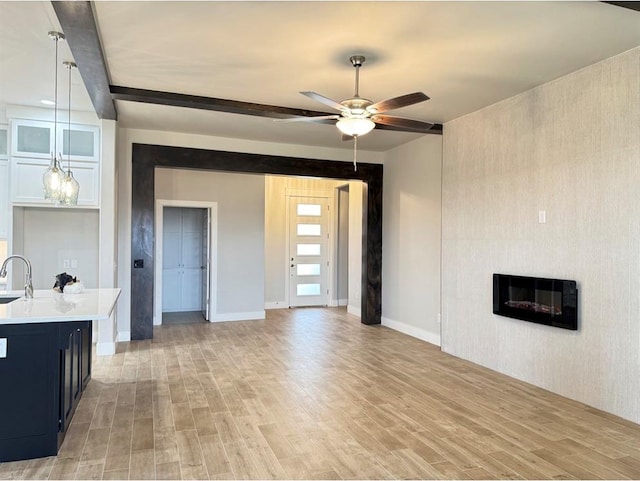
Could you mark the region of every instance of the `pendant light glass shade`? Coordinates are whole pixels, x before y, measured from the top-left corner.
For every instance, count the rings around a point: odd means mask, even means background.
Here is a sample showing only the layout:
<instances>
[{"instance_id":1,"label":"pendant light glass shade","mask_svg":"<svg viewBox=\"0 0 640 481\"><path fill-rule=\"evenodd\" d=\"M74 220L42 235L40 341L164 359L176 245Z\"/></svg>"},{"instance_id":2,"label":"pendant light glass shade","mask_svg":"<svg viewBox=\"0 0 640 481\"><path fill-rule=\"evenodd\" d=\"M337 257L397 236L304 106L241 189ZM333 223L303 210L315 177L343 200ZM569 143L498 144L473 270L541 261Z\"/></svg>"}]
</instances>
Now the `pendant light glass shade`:
<instances>
[{"instance_id":1,"label":"pendant light glass shade","mask_svg":"<svg viewBox=\"0 0 640 481\"><path fill-rule=\"evenodd\" d=\"M58 202L62 185L65 177L65 173L58 158L54 155L52 155L51 163L43 175L44 193L44 197L46 200L50 200L54 202Z\"/></svg>"},{"instance_id":2,"label":"pendant light glass shade","mask_svg":"<svg viewBox=\"0 0 640 481\"><path fill-rule=\"evenodd\" d=\"M77 205L79 192L79 184L73 175L70 168L64 176L61 187L61 196L59 202L62 205Z\"/></svg>"},{"instance_id":3,"label":"pendant light glass shade","mask_svg":"<svg viewBox=\"0 0 640 481\"><path fill-rule=\"evenodd\" d=\"M68 94L68 117L67 140L67 171L62 183L61 188L59 202L62 205L77 205L79 192L79 184L74 177L70 167L71 143L71 70L76 67L76 63L67 61L62 63L69 71Z\"/></svg>"},{"instance_id":4,"label":"pendant light glass shade","mask_svg":"<svg viewBox=\"0 0 640 481\"><path fill-rule=\"evenodd\" d=\"M51 39L55 41L55 67L54 90L54 145L51 162L49 166L43 175L44 198L53 202L59 203L61 196L61 188L65 177L65 173L62 167L59 159L56 155L57 147L57 85L58 76L57 74L58 68L58 41L65 39L64 34L59 32L51 31L48 34Z\"/></svg>"}]
</instances>

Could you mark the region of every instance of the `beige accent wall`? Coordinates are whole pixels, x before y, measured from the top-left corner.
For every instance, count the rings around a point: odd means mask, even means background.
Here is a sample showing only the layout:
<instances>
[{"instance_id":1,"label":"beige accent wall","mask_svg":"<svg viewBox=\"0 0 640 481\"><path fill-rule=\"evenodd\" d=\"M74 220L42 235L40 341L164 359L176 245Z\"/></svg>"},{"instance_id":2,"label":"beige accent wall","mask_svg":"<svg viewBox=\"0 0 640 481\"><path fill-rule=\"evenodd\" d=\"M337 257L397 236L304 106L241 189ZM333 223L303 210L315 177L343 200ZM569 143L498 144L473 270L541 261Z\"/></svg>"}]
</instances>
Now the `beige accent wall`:
<instances>
[{"instance_id":1,"label":"beige accent wall","mask_svg":"<svg viewBox=\"0 0 640 481\"><path fill-rule=\"evenodd\" d=\"M479 111L444 125L442 294L443 308L443 330L442 347L444 351L640 423L640 47ZM577 280L579 291L579 331L570 331L492 315L492 273L514 274ZM546 211L546 224L538 223L538 212Z\"/></svg>"}]
</instances>

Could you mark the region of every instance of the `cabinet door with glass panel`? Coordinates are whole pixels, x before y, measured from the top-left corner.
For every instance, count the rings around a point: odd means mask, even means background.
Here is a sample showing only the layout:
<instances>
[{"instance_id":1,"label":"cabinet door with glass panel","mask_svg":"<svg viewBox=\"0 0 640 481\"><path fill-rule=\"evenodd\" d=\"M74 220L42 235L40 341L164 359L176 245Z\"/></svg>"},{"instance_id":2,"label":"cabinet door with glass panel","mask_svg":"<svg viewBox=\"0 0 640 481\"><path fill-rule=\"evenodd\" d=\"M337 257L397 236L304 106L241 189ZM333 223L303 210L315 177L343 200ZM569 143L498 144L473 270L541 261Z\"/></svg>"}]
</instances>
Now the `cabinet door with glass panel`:
<instances>
[{"instance_id":1,"label":"cabinet door with glass panel","mask_svg":"<svg viewBox=\"0 0 640 481\"><path fill-rule=\"evenodd\" d=\"M70 125L64 124L58 126L58 136L57 143L62 153L62 159L66 160L70 154L70 160L81 161L92 161L97 162L99 159L99 128L94 126L75 124Z\"/></svg>"},{"instance_id":2,"label":"cabinet door with glass panel","mask_svg":"<svg viewBox=\"0 0 640 481\"><path fill-rule=\"evenodd\" d=\"M50 158L54 148L54 122L23 120L12 120L12 130L11 155L15 157Z\"/></svg>"},{"instance_id":3,"label":"cabinet door with glass panel","mask_svg":"<svg viewBox=\"0 0 640 481\"><path fill-rule=\"evenodd\" d=\"M99 127L95 126L75 124L58 124L57 134L54 130L54 122L16 119L12 123L12 145L11 154L15 157L44 158L50 158L55 146L57 151L62 155L62 159L66 160L70 154L70 160L81 161L90 161L97 162L99 158Z\"/></svg>"}]
</instances>

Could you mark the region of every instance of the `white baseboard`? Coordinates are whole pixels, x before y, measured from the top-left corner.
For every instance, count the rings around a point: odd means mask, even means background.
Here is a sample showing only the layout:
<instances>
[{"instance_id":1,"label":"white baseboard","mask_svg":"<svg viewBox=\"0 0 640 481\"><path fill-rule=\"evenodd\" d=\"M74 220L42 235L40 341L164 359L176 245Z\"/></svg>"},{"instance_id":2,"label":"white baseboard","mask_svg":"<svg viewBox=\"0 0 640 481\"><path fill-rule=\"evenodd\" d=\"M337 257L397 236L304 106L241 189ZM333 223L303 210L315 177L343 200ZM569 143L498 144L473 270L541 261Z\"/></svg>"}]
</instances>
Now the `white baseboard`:
<instances>
[{"instance_id":1,"label":"white baseboard","mask_svg":"<svg viewBox=\"0 0 640 481\"><path fill-rule=\"evenodd\" d=\"M127 342L131 340L131 332L129 331L119 331L117 335L117 342Z\"/></svg>"},{"instance_id":2,"label":"white baseboard","mask_svg":"<svg viewBox=\"0 0 640 481\"><path fill-rule=\"evenodd\" d=\"M96 356L106 356L115 354L116 342L97 342L96 345Z\"/></svg>"},{"instance_id":3,"label":"white baseboard","mask_svg":"<svg viewBox=\"0 0 640 481\"><path fill-rule=\"evenodd\" d=\"M290 307L288 306L286 301L276 301L274 302L266 302L265 304L265 308L266 310L273 309L282 309Z\"/></svg>"},{"instance_id":4,"label":"white baseboard","mask_svg":"<svg viewBox=\"0 0 640 481\"><path fill-rule=\"evenodd\" d=\"M362 308L349 305L347 307L347 312L361 318L361 309Z\"/></svg>"},{"instance_id":5,"label":"white baseboard","mask_svg":"<svg viewBox=\"0 0 640 481\"><path fill-rule=\"evenodd\" d=\"M382 317L382 325L419 339L438 346L441 346L441 336L439 335L405 323Z\"/></svg>"},{"instance_id":6,"label":"white baseboard","mask_svg":"<svg viewBox=\"0 0 640 481\"><path fill-rule=\"evenodd\" d=\"M329 302L328 306L331 307L343 307L348 305L348 299L331 299Z\"/></svg>"},{"instance_id":7,"label":"white baseboard","mask_svg":"<svg viewBox=\"0 0 640 481\"><path fill-rule=\"evenodd\" d=\"M231 313L223 313L217 314L212 317L212 322L244 321L249 320L262 320L266 318L266 314L264 310L262 311L249 312Z\"/></svg>"}]
</instances>

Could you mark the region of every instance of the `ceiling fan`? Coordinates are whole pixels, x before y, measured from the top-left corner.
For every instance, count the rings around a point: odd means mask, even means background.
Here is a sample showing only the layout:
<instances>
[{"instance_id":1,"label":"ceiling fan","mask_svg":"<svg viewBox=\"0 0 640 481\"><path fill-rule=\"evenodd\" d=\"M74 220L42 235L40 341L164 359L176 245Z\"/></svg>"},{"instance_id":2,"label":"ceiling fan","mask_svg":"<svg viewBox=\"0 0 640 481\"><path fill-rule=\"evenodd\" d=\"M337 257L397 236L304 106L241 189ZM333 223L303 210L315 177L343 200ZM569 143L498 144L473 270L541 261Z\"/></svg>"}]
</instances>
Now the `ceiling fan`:
<instances>
[{"instance_id":1,"label":"ceiling fan","mask_svg":"<svg viewBox=\"0 0 640 481\"><path fill-rule=\"evenodd\" d=\"M356 70L355 77L355 92L353 97L339 102L312 91L304 91L299 93L330 107L340 112L340 114L307 117L301 116L277 120L283 122L300 122L331 123L336 120L335 125L343 134L343 141L367 134L378 124L402 128L403 130L420 133L426 133L435 125L431 123L393 116L384 114L388 111L416 104L428 100L428 96L422 92L416 92L377 102L360 97L359 92L359 69L365 61L365 57L361 55L353 55L349 60Z\"/></svg>"}]
</instances>

